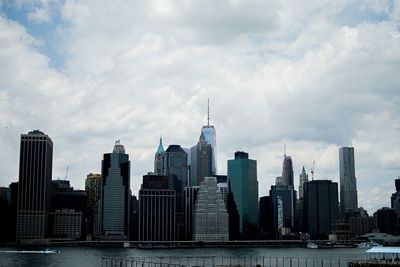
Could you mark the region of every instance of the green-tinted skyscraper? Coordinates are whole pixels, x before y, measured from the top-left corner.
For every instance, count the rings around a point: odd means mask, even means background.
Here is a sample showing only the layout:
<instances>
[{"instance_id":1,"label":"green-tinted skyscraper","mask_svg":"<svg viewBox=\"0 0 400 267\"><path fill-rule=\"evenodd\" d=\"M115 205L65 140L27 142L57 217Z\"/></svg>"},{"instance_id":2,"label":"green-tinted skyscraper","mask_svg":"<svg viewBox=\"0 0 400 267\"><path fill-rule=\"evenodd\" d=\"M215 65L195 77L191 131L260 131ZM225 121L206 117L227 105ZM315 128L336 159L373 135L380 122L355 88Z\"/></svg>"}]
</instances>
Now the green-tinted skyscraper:
<instances>
[{"instance_id":1,"label":"green-tinted skyscraper","mask_svg":"<svg viewBox=\"0 0 400 267\"><path fill-rule=\"evenodd\" d=\"M255 238L257 229L258 197L257 165L256 160L252 160L248 158L248 153L242 152L236 152L234 160L228 160L228 178L229 186L233 196L239 216L239 231L242 239L250 239Z\"/></svg>"}]
</instances>

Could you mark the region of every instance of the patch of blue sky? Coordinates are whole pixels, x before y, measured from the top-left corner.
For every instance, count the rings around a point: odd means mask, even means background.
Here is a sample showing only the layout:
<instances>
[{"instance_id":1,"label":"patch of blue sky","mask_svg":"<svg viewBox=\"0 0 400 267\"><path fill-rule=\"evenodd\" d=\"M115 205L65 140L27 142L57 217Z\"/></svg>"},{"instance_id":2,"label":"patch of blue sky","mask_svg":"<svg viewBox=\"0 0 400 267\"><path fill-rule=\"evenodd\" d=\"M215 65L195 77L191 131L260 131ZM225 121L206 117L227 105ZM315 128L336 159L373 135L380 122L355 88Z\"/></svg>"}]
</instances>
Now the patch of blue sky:
<instances>
[{"instance_id":1,"label":"patch of blue sky","mask_svg":"<svg viewBox=\"0 0 400 267\"><path fill-rule=\"evenodd\" d=\"M353 2L346 8L342 10L336 14L335 19L336 23L341 26L345 26L354 27L361 23L369 22L370 23L376 23L388 20L390 19L389 14L383 10L381 11L374 10L366 6L362 6L359 2Z\"/></svg>"},{"instance_id":2,"label":"patch of blue sky","mask_svg":"<svg viewBox=\"0 0 400 267\"><path fill-rule=\"evenodd\" d=\"M49 67L61 70L64 60L63 56L59 48L59 34L56 30L63 26L63 22L60 16L56 15L51 17L51 21L47 22L36 22L29 20L28 16L29 12L29 7L19 7L6 3L1 6L1 11L8 19L16 22L23 26L29 34L36 38L40 43L40 45L34 47L34 49L48 57L49 61Z\"/></svg>"}]
</instances>

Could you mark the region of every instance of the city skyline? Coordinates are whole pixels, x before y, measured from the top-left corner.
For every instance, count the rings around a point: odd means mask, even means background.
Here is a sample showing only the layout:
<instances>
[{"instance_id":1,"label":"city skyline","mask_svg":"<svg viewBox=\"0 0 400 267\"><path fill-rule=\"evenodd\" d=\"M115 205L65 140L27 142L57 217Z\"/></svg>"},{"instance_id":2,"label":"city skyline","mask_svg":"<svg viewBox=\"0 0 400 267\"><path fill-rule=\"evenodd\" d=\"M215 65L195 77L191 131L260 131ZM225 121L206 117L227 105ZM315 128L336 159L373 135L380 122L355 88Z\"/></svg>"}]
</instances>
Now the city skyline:
<instances>
[{"instance_id":1,"label":"city skyline","mask_svg":"<svg viewBox=\"0 0 400 267\"><path fill-rule=\"evenodd\" d=\"M145 3L131 2L111 7L106 3L63 1L28 1L24 2L0 1L0 52L0 148L0 187L18 180L19 139L21 134L38 128L50 136L54 142L53 179L67 177L76 188L84 189L87 174L101 172L101 156L112 148L114 140L121 139L131 158L131 189L136 196L144 174L152 170L160 134L166 146L176 143L187 149L197 143L200 129L207 124L207 98L210 98L210 121L217 133L217 153L218 174L226 174L227 162L236 151L247 151L258 163L259 196L265 196L282 169L282 146L287 143L287 154L292 157L295 190L303 165L311 180L310 170L315 159L315 179L330 179L339 183L338 147L355 147L358 203L371 213L379 208L390 205L390 195L395 191L393 182L400 174L400 124L398 120L400 52L399 36L400 4L395 1L376 3L362 1L310 3L302 7L287 5L279 2L196 2L190 3L149 1Z\"/></svg>"}]
</instances>

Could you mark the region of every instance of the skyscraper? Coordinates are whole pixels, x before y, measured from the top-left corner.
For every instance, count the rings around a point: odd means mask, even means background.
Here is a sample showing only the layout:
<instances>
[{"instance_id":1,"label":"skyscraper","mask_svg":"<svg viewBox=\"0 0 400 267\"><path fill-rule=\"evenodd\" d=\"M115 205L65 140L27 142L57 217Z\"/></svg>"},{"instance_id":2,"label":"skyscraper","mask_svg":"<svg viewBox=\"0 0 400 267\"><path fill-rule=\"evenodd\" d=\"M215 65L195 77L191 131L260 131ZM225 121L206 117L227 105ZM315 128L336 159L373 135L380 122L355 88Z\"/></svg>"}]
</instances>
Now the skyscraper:
<instances>
[{"instance_id":1,"label":"skyscraper","mask_svg":"<svg viewBox=\"0 0 400 267\"><path fill-rule=\"evenodd\" d=\"M293 229L294 225L295 215L296 193L292 186L286 185L272 185L269 193L273 203L274 211L275 222L275 226L278 227L278 197L282 202L282 227L287 228Z\"/></svg>"},{"instance_id":2,"label":"skyscraper","mask_svg":"<svg viewBox=\"0 0 400 267\"><path fill-rule=\"evenodd\" d=\"M284 157L282 173L282 176L283 182L285 185L294 186L294 176L292 159L290 156L286 156L286 152L285 151Z\"/></svg>"},{"instance_id":3,"label":"skyscraper","mask_svg":"<svg viewBox=\"0 0 400 267\"><path fill-rule=\"evenodd\" d=\"M48 212L50 211L51 193L52 164L53 154L53 143L49 136L38 130L35 130L21 136L19 174L18 198L17 209L17 222L16 233L17 241L26 240L42 239L48 235Z\"/></svg>"},{"instance_id":4,"label":"skyscraper","mask_svg":"<svg viewBox=\"0 0 400 267\"><path fill-rule=\"evenodd\" d=\"M130 218L129 214L130 210L130 166L129 155L125 153L124 146L117 140L112 153L105 154L102 163L102 214L102 234L104 239L114 239L125 240L129 238Z\"/></svg>"},{"instance_id":5,"label":"skyscraper","mask_svg":"<svg viewBox=\"0 0 400 267\"><path fill-rule=\"evenodd\" d=\"M85 181L85 190L87 193L87 214L88 234L92 236L99 236L101 231L100 216L100 211L102 183L102 175L98 174L89 173Z\"/></svg>"},{"instance_id":6,"label":"skyscraper","mask_svg":"<svg viewBox=\"0 0 400 267\"><path fill-rule=\"evenodd\" d=\"M170 145L167 149L162 155L162 165L163 175L168 176L168 189L175 190L176 198L176 240L185 240L184 211L184 197L183 192L184 186L188 186L188 167L187 160L188 154L178 145Z\"/></svg>"},{"instance_id":7,"label":"skyscraper","mask_svg":"<svg viewBox=\"0 0 400 267\"><path fill-rule=\"evenodd\" d=\"M162 158L161 156L164 152L164 148L162 143L162 139L160 136L160 140L158 148L155 154L154 165L154 173L158 175L161 175L162 173Z\"/></svg>"},{"instance_id":8,"label":"skyscraper","mask_svg":"<svg viewBox=\"0 0 400 267\"><path fill-rule=\"evenodd\" d=\"M341 214L343 215L346 210L358 208L357 189L355 173L354 152L354 147L341 147L339 150L339 157L340 179L340 200Z\"/></svg>"},{"instance_id":9,"label":"skyscraper","mask_svg":"<svg viewBox=\"0 0 400 267\"><path fill-rule=\"evenodd\" d=\"M304 225L306 230L310 235L312 239L327 239L332 225L338 218L338 187L337 183L327 180L315 180L304 183Z\"/></svg>"},{"instance_id":10,"label":"skyscraper","mask_svg":"<svg viewBox=\"0 0 400 267\"><path fill-rule=\"evenodd\" d=\"M199 191L199 186L193 186L189 187L185 187L184 192L184 207L185 223L184 221L185 229L185 240L192 240L193 230L193 217L194 209L197 197L198 189Z\"/></svg>"},{"instance_id":11,"label":"skyscraper","mask_svg":"<svg viewBox=\"0 0 400 267\"><path fill-rule=\"evenodd\" d=\"M202 129L202 134L204 135L206 142L212 146L212 175L216 175L217 173L217 156L216 151L217 153L216 136L216 131L214 127L215 126L210 125L209 106L209 100L208 102L208 110L207 125L203 126Z\"/></svg>"},{"instance_id":12,"label":"skyscraper","mask_svg":"<svg viewBox=\"0 0 400 267\"><path fill-rule=\"evenodd\" d=\"M299 199L303 199L303 186L305 182L308 182L308 175L305 171L304 165L301 173L299 176Z\"/></svg>"},{"instance_id":13,"label":"skyscraper","mask_svg":"<svg viewBox=\"0 0 400 267\"><path fill-rule=\"evenodd\" d=\"M239 231L243 239L250 239L255 237L257 226L258 204L258 192L257 169L257 162L248 158L248 153L242 152L235 152L235 159L228 160L228 185L232 193L233 197L239 216Z\"/></svg>"},{"instance_id":14,"label":"skyscraper","mask_svg":"<svg viewBox=\"0 0 400 267\"><path fill-rule=\"evenodd\" d=\"M212 146L206 142L205 137L203 133L201 133L198 144L191 148L191 155L190 174L191 172L190 179L191 177L190 186L197 186L203 181L204 177L208 177L212 175Z\"/></svg>"},{"instance_id":15,"label":"skyscraper","mask_svg":"<svg viewBox=\"0 0 400 267\"><path fill-rule=\"evenodd\" d=\"M229 232L228 215L224 201L220 192L217 186L217 179L214 177L205 177L203 181L201 182L197 197L193 218L193 236L195 241L227 241L229 238Z\"/></svg>"},{"instance_id":16,"label":"skyscraper","mask_svg":"<svg viewBox=\"0 0 400 267\"><path fill-rule=\"evenodd\" d=\"M143 175L143 182L139 194L139 241L174 241L176 238L176 230L175 226L176 214L176 197L175 190L168 189L168 180L167 176L159 175L150 175Z\"/></svg>"},{"instance_id":17,"label":"skyscraper","mask_svg":"<svg viewBox=\"0 0 400 267\"><path fill-rule=\"evenodd\" d=\"M395 180L395 182L396 192L392 194L391 199L391 208L395 210L396 213L398 218L400 218L400 176L399 178Z\"/></svg>"}]
</instances>

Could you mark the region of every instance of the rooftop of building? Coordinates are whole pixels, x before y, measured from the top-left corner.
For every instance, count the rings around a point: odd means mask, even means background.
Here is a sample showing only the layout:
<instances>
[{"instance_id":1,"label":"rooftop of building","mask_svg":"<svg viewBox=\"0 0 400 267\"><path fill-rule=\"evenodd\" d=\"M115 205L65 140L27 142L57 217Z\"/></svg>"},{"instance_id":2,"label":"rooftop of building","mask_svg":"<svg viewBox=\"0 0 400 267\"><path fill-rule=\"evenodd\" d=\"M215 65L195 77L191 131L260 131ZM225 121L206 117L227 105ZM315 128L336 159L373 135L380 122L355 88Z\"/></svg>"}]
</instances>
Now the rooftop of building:
<instances>
[{"instance_id":1,"label":"rooftop of building","mask_svg":"<svg viewBox=\"0 0 400 267\"><path fill-rule=\"evenodd\" d=\"M183 153L187 154L186 153L182 148L180 145L169 145L169 146L165 152L174 153Z\"/></svg>"}]
</instances>

